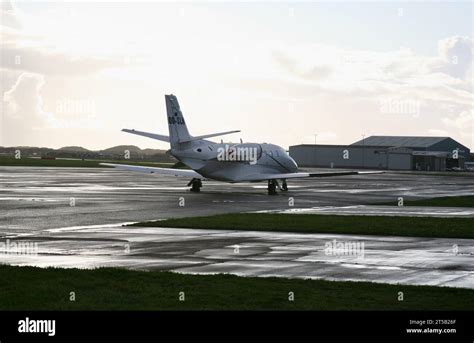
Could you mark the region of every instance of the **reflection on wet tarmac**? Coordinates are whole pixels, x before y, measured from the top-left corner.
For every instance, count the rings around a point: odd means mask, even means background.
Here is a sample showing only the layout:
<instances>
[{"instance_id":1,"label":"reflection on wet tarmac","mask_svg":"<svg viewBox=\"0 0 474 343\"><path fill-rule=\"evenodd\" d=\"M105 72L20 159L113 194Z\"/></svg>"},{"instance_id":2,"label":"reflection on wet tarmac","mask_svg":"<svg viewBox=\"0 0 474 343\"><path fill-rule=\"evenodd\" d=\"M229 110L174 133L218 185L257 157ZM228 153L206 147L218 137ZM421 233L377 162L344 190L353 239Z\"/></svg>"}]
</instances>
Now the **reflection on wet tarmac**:
<instances>
[{"instance_id":1,"label":"reflection on wet tarmac","mask_svg":"<svg viewBox=\"0 0 474 343\"><path fill-rule=\"evenodd\" d=\"M44 231L42 235L25 235L11 241L37 243L38 250L35 255L9 253L0 255L3 263L18 265L50 266L70 268L119 267L144 270L170 270L182 273L202 274L227 273L243 276L302 278L382 282L381 283L447 286L467 288L474 288L474 239L454 239L368 236L358 235L306 234L230 231L110 226L104 227L92 226L88 227ZM342 254L327 254L327 246L333 242L344 244L363 243L363 254L352 254L350 250L341 250Z\"/></svg>"},{"instance_id":2,"label":"reflection on wet tarmac","mask_svg":"<svg viewBox=\"0 0 474 343\"><path fill-rule=\"evenodd\" d=\"M311 179L293 180L289 182L290 191L270 197L266 193L264 184L229 184L205 181L201 194L193 194L186 190L188 180L154 175L144 175L108 169L70 168L0 167L0 242L37 242L37 254L19 254L1 249L0 262L18 265L28 265L91 268L101 266L118 266L128 268L150 270L172 270L185 273L229 273L247 276L279 276L293 278L322 278L330 280L348 280L411 284L422 284L474 288L474 240L338 235L249 232L122 227L120 223L235 212L270 211L297 213L342 214L424 215L473 217L472 209L366 206L372 203L394 201L401 195L407 200L438 196L474 194L474 178L431 175L417 175L389 173L369 176L347 176L330 179ZM364 256L328 255L324 252L325 243L334 240L364 242ZM289 207L288 197L294 198L294 207ZM185 207L178 205L181 197L185 198ZM72 197L76 206L71 206Z\"/></svg>"}]
</instances>

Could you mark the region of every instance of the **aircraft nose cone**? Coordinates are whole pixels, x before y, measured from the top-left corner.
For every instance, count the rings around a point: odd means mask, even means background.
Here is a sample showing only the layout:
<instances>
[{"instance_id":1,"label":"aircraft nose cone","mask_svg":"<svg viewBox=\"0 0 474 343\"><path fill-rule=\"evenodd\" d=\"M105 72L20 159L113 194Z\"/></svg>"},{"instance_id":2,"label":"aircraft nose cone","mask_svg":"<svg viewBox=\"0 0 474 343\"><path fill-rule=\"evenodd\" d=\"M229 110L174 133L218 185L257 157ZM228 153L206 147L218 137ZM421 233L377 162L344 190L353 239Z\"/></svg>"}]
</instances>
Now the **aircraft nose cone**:
<instances>
[{"instance_id":1,"label":"aircraft nose cone","mask_svg":"<svg viewBox=\"0 0 474 343\"><path fill-rule=\"evenodd\" d=\"M292 172L296 172L298 170L298 166L296 162L290 157L288 157L288 159L287 164Z\"/></svg>"},{"instance_id":2,"label":"aircraft nose cone","mask_svg":"<svg viewBox=\"0 0 474 343\"><path fill-rule=\"evenodd\" d=\"M292 159L291 158L292 164L292 165L295 171L298 170L298 166L296 162Z\"/></svg>"}]
</instances>

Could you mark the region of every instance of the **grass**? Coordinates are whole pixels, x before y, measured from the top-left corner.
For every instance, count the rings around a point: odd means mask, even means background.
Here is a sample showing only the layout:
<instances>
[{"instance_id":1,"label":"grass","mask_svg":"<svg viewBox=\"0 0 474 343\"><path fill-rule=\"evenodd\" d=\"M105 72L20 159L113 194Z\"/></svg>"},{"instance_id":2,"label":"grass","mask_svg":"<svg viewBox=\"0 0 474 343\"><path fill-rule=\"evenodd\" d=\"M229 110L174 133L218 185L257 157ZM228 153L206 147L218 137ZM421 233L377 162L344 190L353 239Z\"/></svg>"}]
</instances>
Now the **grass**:
<instances>
[{"instance_id":1,"label":"grass","mask_svg":"<svg viewBox=\"0 0 474 343\"><path fill-rule=\"evenodd\" d=\"M442 197L425 199L415 200L404 200L404 206L422 206L445 207L474 207L474 196L453 196L451 197ZM397 206L398 202L396 201L386 203L381 205L393 205Z\"/></svg>"},{"instance_id":2,"label":"grass","mask_svg":"<svg viewBox=\"0 0 474 343\"><path fill-rule=\"evenodd\" d=\"M61 159L51 160L35 158L26 158L16 159L12 157L6 157L2 156L0 159L0 166L22 166L57 167L104 167L99 165L99 161L85 160L63 160Z\"/></svg>"},{"instance_id":3,"label":"grass","mask_svg":"<svg viewBox=\"0 0 474 343\"><path fill-rule=\"evenodd\" d=\"M27 158L15 159L14 157L6 156L0 156L0 166L24 166L47 167L77 167L100 168L111 168L111 167L100 165L100 163L111 163L158 167L170 168L174 165L171 163L145 162L139 162L124 160L84 160L76 159L72 160L64 159L58 159L52 160L36 158Z\"/></svg>"},{"instance_id":4,"label":"grass","mask_svg":"<svg viewBox=\"0 0 474 343\"><path fill-rule=\"evenodd\" d=\"M345 216L331 215L297 214L238 213L199 217L182 218L138 223L130 226L185 228L224 230L241 230L302 233L323 233L377 235L425 237L474 238L474 218L450 218L383 216Z\"/></svg>"},{"instance_id":5,"label":"grass","mask_svg":"<svg viewBox=\"0 0 474 343\"><path fill-rule=\"evenodd\" d=\"M19 267L0 265L0 309L5 310L472 310L474 303L474 290L426 286L410 286L379 284L364 282L338 282L319 280L302 280L278 278L247 278L229 275L188 275L156 271L150 272L108 268L89 270L27 267ZM404 301L398 301L398 292L404 292ZM185 301L179 301L179 292L184 292ZM70 292L75 292L75 301L70 301ZM294 293L294 301L289 301L289 291Z\"/></svg>"}]
</instances>

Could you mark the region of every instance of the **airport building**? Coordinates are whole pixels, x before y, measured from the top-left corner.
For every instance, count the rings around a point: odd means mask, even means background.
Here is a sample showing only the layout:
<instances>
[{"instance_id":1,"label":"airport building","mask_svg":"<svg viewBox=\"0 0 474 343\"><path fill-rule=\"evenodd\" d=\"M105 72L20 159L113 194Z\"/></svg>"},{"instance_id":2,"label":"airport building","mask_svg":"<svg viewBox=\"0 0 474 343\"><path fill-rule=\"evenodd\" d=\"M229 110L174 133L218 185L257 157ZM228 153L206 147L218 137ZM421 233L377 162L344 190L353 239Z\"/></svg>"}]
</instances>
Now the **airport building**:
<instances>
[{"instance_id":1,"label":"airport building","mask_svg":"<svg viewBox=\"0 0 474 343\"><path fill-rule=\"evenodd\" d=\"M399 170L411 170L442 171L454 168L464 168L464 163L469 161L470 155L470 149L449 137L377 136L371 136L349 145L315 145L306 144L290 146L289 151L291 157L302 167L357 168Z\"/></svg>"}]
</instances>

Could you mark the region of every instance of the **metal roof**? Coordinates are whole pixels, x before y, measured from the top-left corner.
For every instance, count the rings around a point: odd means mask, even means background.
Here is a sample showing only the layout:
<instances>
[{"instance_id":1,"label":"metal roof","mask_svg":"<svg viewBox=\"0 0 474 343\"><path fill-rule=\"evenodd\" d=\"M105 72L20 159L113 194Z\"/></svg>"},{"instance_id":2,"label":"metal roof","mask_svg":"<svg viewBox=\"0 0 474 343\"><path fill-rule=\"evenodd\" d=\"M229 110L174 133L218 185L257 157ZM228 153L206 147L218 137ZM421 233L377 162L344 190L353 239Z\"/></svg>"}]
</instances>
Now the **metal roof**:
<instances>
[{"instance_id":1,"label":"metal roof","mask_svg":"<svg viewBox=\"0 0 474 343\"><path fill-rule=\"evenodd\" d=\"M361 140L353 143L350 145L378 146L376 147L417 147L424 148L429 147L435 144L445 140L450 137L431 137L409 136L371 136Z\"/></svg>"}]
</instances>

